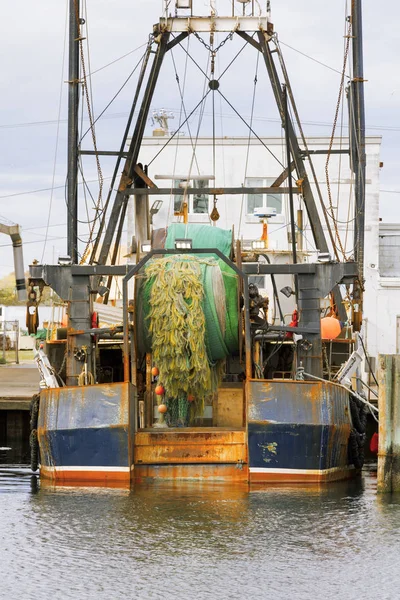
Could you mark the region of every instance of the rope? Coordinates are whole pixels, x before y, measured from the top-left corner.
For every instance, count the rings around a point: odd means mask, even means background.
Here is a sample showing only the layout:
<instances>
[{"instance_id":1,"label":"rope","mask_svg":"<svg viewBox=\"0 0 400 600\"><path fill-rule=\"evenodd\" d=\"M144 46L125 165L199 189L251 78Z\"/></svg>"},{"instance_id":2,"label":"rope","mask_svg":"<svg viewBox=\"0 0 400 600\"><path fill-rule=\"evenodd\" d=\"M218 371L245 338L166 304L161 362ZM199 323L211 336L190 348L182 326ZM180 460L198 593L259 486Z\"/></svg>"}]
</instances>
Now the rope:
<instances>
[{"instance_id":1,"label":"rope","mask_svg":"<svg viewBox=\"0 0 400 600\"><path fill-rule=\"evenodd\" d=\"M379 409L370 403L356 392L339 383L335 382L334 381L334 385L336 385L342 388L370 408L370 410L374 410L377 413L379 413ZM328 381L319 377L306 373L303 369L302 374L310 378L315 380L320 381L326 384L329 383Z\"/></svg>"}]
</instances>

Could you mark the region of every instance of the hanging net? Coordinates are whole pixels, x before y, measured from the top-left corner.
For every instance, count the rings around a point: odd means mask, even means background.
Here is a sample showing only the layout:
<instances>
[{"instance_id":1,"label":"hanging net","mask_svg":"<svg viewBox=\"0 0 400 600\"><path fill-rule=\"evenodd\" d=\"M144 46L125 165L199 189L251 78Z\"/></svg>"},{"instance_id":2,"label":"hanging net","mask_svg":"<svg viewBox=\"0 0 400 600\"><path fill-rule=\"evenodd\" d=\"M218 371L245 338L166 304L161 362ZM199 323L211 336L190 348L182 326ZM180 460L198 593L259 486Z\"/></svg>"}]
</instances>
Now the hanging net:
<instances>
[{"instance_id":1,"label":"hanging net","mask_svg":"<svg viewBox=\"0 0 400 600\"><path fill-rule=\"evenodd\" d=\"M139 279L137 294L137 322L139 352L152 352L153 362L159 369L159 381L165 388L167 403L166 423L170 426L184 426L203 413L204 403L217 389L219 376L225 357L237 351L238 341L237 276L229 266L212 255L187 255L181 254L151 259L144 268L143 278ZM222 248L225 255L231 251L231 233L212 227L200 226L201 237L205 237L205 230L211 231L216 239L207 242L203 239L200 244L202 248ZM173 244L175 237L182 237L185 233L174 227L174 237L168 232L166 247ZM195 227L191 232L189 225L189 230L185 235L198 243Z\"/></svg>"}]
</instances>

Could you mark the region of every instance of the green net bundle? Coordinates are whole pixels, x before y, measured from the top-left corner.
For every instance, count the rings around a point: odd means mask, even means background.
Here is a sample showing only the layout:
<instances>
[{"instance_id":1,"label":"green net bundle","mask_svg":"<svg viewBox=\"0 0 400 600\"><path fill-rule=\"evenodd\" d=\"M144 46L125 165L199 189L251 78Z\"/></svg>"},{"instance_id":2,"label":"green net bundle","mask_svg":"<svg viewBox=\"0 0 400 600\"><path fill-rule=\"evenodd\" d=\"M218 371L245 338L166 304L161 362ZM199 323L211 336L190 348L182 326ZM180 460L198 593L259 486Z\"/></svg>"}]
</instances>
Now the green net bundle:
<instances>
[{"instance_id":1,"label":"green net bundle","mask_svg":"<svg viewBox=\"0 0 400 600\"><path fill-rule=\"evenodd\" d=\"M166 421L171 427L177 424L186 425L196 416L202 414L205 400L215 392L218 384L218 374L221 369L221 364L226 357L237 350L238 327L237 276L226 263L210 255L169 255L149 260L144 270L144 277L140 281L137 294L137 318L139 350L153 353L153 363L159 368L159 380L165 388L168 408ZM231 234L217 228L201 226L202 234L206 228L223 239L200 242L203 247L218 247L226 254L230 251L231 243L227 244L227 234L231 238ZM166 247L173 245L175 239L170 240L169 229ZM195 238L195 230L188 232L187 237ZM183 237L182 232L174 230L175 237ZM194 402L188 402L187 397L194 397Z\"/></svg>"}]
</instances>

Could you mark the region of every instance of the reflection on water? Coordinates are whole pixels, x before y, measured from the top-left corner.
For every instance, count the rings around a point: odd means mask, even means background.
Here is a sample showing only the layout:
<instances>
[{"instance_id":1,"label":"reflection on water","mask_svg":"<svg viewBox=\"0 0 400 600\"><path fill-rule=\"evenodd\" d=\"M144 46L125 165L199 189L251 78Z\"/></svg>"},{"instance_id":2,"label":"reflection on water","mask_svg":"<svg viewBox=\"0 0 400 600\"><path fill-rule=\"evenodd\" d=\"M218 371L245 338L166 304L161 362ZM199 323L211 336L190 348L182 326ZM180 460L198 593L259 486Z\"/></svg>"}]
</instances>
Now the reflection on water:
<instances>
[{"instance_id":1,"label":"reflection on water","mask_svg":"<svg viewBox=\"0 0 400 600\"><path fill-rule=\"evenodd\" d=\"M344 599L396 599L400 597L399 553L400 549L400 496L377 496L375 478L367 472L362 480L346 482L320 488L259 488L249 491L246 486L184 484L140 486L131 490L115 489L53 487L40 484L28 469L4 468L0 470L1 536L2 540L0 598L90 598L221 599L249 597L283 599L339 598Z\"/></svg>"}]
</instances>

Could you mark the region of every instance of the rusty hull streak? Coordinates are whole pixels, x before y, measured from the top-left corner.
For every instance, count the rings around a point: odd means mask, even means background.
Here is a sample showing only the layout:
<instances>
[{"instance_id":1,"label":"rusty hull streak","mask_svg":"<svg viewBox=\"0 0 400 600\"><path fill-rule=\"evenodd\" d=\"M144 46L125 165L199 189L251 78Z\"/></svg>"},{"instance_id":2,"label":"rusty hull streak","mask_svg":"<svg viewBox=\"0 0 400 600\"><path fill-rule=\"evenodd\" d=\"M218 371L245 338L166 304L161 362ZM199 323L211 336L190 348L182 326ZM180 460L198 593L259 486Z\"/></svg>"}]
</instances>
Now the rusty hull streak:
<instances>
[{"instance_id":1,"label":"rusty hull streak","mask_svg":"<svg viewBox=\"0 0 400 600\"><path fill-rule=\"evenodd\" d=\"M130 485L131 475L129 472L109 472L87 471L75 471L71 470L66 472L54 471L45 466L41 466L40 475L44 478L58 483L56 485L82 485L83 482L85 485L96 485L103 484L107 486L114 487L114 484L123 484Z\"/></svg>"},{"instance_id":2,"label":"rusty hull streak","mask_svg":"<svg viewBox=\"0 0 400 600\"><path fill-rule=\"evenodd\" d=\"M229 482L240 482L247 483L249 475L247 465L207 464L181 464L177 465L169 464L164 465L136 465L133 474L134 481L137 483L143 483L152 482L156 480L170 480L177 481L182 480L206 482L218 481Z\"/></svg>"}]
</instances>

